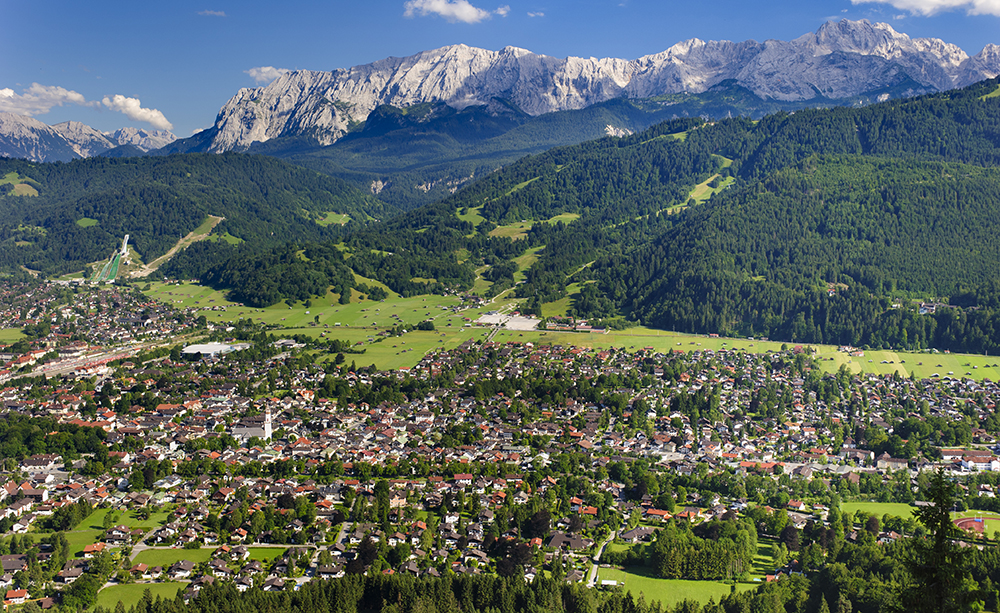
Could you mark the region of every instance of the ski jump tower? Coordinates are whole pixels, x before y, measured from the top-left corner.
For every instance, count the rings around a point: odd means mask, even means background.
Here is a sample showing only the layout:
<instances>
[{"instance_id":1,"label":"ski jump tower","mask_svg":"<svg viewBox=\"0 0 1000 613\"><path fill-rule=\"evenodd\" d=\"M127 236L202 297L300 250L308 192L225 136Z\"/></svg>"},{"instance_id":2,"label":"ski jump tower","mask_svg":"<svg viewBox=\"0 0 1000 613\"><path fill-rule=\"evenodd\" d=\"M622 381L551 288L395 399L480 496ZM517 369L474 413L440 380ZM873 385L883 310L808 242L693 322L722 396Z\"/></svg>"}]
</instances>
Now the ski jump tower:
<instances>
[{"instance_id":1,"label":"ski jump tower","mask_svg":"<svg viewBox=\"0 0 1000 613\"><path fill-rule=\"evenodd\" d=\"M120 249L113 253L108 262L96 272L92 279L93 283L113 283L116 279L121 261L127 254L127 245L130 237L127 233L124 238Z\"/></svg>"}]
</instances>

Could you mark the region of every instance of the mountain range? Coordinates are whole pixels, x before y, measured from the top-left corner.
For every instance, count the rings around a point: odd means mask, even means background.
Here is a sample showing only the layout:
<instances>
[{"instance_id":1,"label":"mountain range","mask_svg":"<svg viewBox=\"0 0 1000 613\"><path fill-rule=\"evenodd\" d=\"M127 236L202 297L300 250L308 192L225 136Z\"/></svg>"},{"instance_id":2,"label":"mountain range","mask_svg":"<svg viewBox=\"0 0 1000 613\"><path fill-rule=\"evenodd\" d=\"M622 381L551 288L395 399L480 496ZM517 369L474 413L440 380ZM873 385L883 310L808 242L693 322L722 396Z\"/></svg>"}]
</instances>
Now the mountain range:
<instances>
[{"instance_id":1,"label":"mountain range","mask_svg":"<svg viewBox=\"0 0 1000 613\"><path fill-rule=\"evenodd\" d=\"M43 162L65 161L107 154L120 147L124 148L126 155L140 154L161 148L175 141L177 137L168 131L148 131L131 127L125 127L110 133L103 133L88 125L73 120L50 126L34 118L7 112L0 112L0 156Z\"/></svg>"},{"instance_id":2,"label":"mountain range","mask_svg":"<svg viewBox=\"0 0 1000 613\"><path fill-rule=\"evenodd\" d=\"M748 115L756 118L777 110L795 110L808 106L854 105L962 87L1000 74L1000 46L990 44L972 57L955 45L933 38L912 38L883 23L844 20L824 23L818 30L791 41L682 41L662 52L631 60L612 58L554 58L511 46L495 52L459 44L337 71L289 71L265 87L240 89L220 110L213 127L181 141L168 132L126 128L107 134L74 121L48 126L32 118L0 113L0 155L42 161L60 161L96 155L139 155L162 148L161 153L247 151L276 140L262 152L290 159L307 149L330 146L350 134L361 133L374 110L384 106L402 109L428 104L460 110L481 106L481 114L509 119L506 130L553 112L585 109L620 98L643 102L647 110L655 106L656 115L646 120L623 121L620 125L594 123L580 134L578 121L568 122L561 133L537 142L520 142L509 154L514 156L597 137L600 133L621 134L643 129L667 117ZM364 183L390 182L371 168L346 167L337 159L333 169L365 173ZM421 182L443 184L477 172L464 166ZM441 114L416 113L426 132L428 119ZM511 158L501 156L490 168L506 163Z\"/></svg>"},{"instance_id":3,"label":"mountain range","mask_svg":"<svg viewBox=\"0 0 1000 613\"><path fill-rule=\"evenodd\" d=\"M659 53L632 60L612 58L553 58L510 46L496 52L457 44L403 58L389 58L365 65L325 72L300 70L286 73L265 87L242 89L222 107L208 138L198 139L211 152L248 149L252 144L286 136L306 136L322 145L332 144L363 122L380 105L403 107L430 102L443 102L457 109L475 105L491 105L498 98L532 116L558 111L583 108L615 98L643 99L679 93L702 93L723 82L731 80L762 98L788 102L849 98L874 92L884 96L909 95L957 88L1000 74L1000 47L991 44L972 57L955 45L931 38L912 39L886 24L844 20L824 23L816 32L788 41L743 42L687 40Z\"/></svg>"}]
</instances>

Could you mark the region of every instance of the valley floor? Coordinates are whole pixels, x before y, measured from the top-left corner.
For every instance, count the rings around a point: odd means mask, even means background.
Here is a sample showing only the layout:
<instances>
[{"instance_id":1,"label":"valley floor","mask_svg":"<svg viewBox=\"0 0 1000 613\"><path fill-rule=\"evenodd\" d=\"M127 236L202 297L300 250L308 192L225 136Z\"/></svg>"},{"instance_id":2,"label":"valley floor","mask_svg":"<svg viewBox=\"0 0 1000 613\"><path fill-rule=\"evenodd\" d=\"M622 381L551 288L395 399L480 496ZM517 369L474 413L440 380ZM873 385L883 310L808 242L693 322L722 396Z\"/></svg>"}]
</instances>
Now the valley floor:
<instances>
[{"instance_id":1,"label":"valley floor","mask_svg":"<svg viewBox=\"0 0 1000 613\"><path fill-rule=\"evenodd\" d=\"M381 302L366 301L339 305L334 294L311 301L310 305L280 303L264 309L249 308L226 300L224 294L207 287L188 283L152 283L145 294L179 308L197 308L210 321L222 323L248 317L296 333L345 340L366 350L363 355L352 356L359 366L373 364L379 369L413 367L430 348L454 348L469 339L484 339L491 329L473 325L475 320L487 312L516 308L516 300L503 300L476 307L464 305L459 297L430 295L407 298L391 298ZM895 372L906 378L947 377L1000 380L1000 357L963 354L870 350L854 356L831 345L804 345L802 349L812 351L827 372L836 372L844 364L854 373L888 374ZM665 331L638 326L626 330L601 333L497 330L493 338L497 342L531 342L536 344L567 345L596 348L619 347L634 349L649 347L658 352L734 349L757 353L779 351L783 345L794 347L795 343L714 337ZM412 331L401 337L374 342L378 331L402 325L413 326L426 319L434 320L436 330L429 332Z\"/></svg>"}]
</instances>

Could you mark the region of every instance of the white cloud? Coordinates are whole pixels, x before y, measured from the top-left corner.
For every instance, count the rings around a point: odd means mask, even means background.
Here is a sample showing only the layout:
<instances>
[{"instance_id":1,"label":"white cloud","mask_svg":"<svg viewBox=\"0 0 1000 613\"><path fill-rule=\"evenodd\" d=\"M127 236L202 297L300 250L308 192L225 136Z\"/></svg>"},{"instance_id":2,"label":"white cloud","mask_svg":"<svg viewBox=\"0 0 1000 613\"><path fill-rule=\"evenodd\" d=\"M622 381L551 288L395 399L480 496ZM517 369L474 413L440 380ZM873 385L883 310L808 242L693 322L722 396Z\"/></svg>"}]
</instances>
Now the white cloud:
<instances>
[{"instance_id":1,"label":"white cloud","mask_svg":"<svg viewBox=\"0 0 1000 613\"><path fill-rule=\"evenodd\" d=\"M491 12L475 7L466 0L408 0L404 5L405 9L404 16L410 18L417 16L437 15L443 17L450 22L478 23L491 17Z\"/></svg>"},{"instance_id":2,"label":"white cloud","mask_svg":"<svg viewBox=\"0 0 1000 613\"><path fill-rule=\"evenodd\" d=\"M33 116L48 113L53 107L67 104L75 104L83 106L99 106L98 102L88 102L83 95L75 91L56 86L48 86L34 83L21 94L16 93L10 88L0 89L0 110L24 115Z\"/></svg>"},{"instance_id":3,"label":"white cloud","mask_svg":"<svg viewBox=\"0 0 1000 613\"><path fill-rule=\"evenodd\" d=\"M199 11L197 15L205 16L226 17L225 11L203 10L205 11Z\"/></svg>"},{"instance_id":4,"label":"white cloud","mask_svg":"<svg viewBox=\"0 0 1000 613\"><path fill-rule=\"evenodd\" d=\"M546 13L542 12L528 12L527 15L532 18L537 17L544 17Z\"/></svg>"},{"instance_id":5,"label":"white cloud","mask_svg":"<svg viewBox=\"0 0 1000 613\"><path fill-rule=\"evenodd\" d=\"M964 9L969 15L989 15L1000 16L1000 0L851 0L852 4L875 3L888 4L897 9L907 11L913 14L918 14L926 16L930 16L940 12L960 9Z\"/></svg>"},{"instance_id":6,"label":"white cloud","mask_svg":"<svg viewBox=\"0 0 1000 613\"><path fill-rule=\"evenodd\" d=\"M272 66L264 66L262 67L254 67L244 72L252 77L258 84L265 83L269 83L282 75L291 71L288 69L280 68L276 68Z\"/></svg>"},{"instance_id":7,"label":"white cloud","mask_svg":"<svg viewBox=\"0 0 1000 613\"><path fill-rule=\"evenodd\" d=\"M131 98L118 94L111 97L105 96L102 100L103 105L109 109L121 112L134 121L138 121L148 123L156 128L166 130L171 130L173 126L159 110L142 108L140 100L136 98Z\"/></svg>"},{"instance_id":8,"label":"white cloud","mask_svg":"<svg viewBox=\"0 0 1000 613\"><path fill-rule=\"evenodd\" d=\"M502 17L506 17L510 11L509 5L505 5L498 7L495 11L496 14Z\"/></svg>"}]
</instances>

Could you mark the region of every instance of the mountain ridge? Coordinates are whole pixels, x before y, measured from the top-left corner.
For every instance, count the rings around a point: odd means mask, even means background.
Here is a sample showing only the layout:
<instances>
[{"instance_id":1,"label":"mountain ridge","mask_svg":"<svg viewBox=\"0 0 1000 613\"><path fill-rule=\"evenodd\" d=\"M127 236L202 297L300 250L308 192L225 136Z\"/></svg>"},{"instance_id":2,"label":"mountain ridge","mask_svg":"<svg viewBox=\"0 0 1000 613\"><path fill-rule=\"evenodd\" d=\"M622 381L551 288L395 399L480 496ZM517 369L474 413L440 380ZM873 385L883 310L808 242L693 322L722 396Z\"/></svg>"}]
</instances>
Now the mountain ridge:
<instances>
[{"instance_id":1,"label":"mountain ridge","mask_svg":"<svg viewBox=\"0 0 1000 613\"><path fill-rule=\"evenodd\" d=\"M68 161L100 155L126 145L135 147L141 154L162 148L176 141L177 137L168 131L158 130L149 131L132 127L125 127L109 133L104 133L86 124L76 121L66 121L50 126L32 117L8 112L0 112L0 157L18 158L41 162Z\"/></svg>"},{"instance_id":2,"label":"mountain ridge","mask_svg":"<svg viewBox=\"0 0 1000 613\"><path fill-rule=\"evenodd\" d=\"M989 45L972 57L955 45L932 38L911 38L886 24L844 20L824 23L817 31L790 41L702 41L696 38L674 44L667 50L632 60L613 58L556 58L513 47L493 51L456 44L402 58L386 58L369 64L331 71L300 70L286 73L265 87L240 89L220 110L207 151L245 150L257 143L284 136L308 136L323 146L338 141L379 105L406 106L427 102L444 102L455 108L488 104L494 97L507 100L529 115L582 108L617 97L646 98L683 92L699 93L729 79L766 99L793 101L817 98L849 98L912 79L918 86L905 93L912 95L961 87L1000 74L1000 47Z\"/></svg>"}]
</instances>

